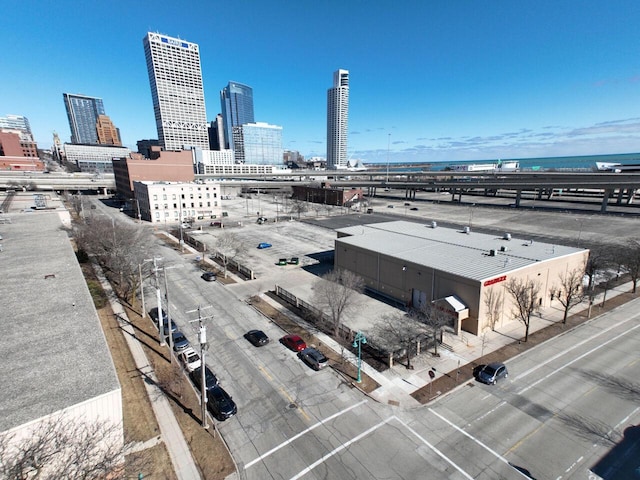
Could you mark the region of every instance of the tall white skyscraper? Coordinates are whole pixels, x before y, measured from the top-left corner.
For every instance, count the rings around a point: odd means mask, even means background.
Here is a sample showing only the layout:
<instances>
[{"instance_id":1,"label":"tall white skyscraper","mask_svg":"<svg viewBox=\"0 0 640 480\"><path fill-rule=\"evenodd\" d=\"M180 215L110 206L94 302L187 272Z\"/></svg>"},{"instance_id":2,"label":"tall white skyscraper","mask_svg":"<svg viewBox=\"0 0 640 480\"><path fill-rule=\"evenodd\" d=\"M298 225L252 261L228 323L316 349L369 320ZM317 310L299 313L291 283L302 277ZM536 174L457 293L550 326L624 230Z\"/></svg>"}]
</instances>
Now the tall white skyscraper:
<instances>
[{"instance_id":1,"label":"tall white skyscraper","mask_svg":"<svg viewBox=\"0 0 640 480\"><path fill-rule=\"evenodd\" d=\"M143 40L159 141L165 150L180 150L184 147L195 146L205 149L209 148L208 132L199 49L197 44L155 33L149 32Z\"/></svg>"},{"instance_id":2,"label":"tall white skyscraper","mask_svg":"<svg viewBox=\"0 0 640 480\"><path fill-rule=\"evenodd\" d=\"M348 125L349 87L349 71L340 69L333 73L333 87L328 90L327 95L327 168L334 169L338 169L347 168L348 164L347 147Z\"/></svg>"}]
</instances>

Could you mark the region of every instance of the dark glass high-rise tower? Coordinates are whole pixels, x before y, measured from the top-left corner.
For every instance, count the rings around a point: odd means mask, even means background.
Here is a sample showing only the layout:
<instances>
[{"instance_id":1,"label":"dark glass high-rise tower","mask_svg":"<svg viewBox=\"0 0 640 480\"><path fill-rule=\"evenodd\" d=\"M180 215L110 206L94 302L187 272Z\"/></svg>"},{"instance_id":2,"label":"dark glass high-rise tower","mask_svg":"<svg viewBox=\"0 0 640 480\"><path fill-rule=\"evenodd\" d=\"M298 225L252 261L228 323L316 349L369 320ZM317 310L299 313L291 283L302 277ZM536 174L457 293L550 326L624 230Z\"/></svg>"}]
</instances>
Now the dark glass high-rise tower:
<instances>
[{"instance_id":1,"label":"dark glass high-rise tower","mask_svg":"<svg viewBox=\"0 0 640 480\"><path fill-rule=\"evenodd\" d=\"M99 98L73 94L63 93L63 97L68 117L71 133L71 143L76 144L99 144L96 126L99 115L105 115L103 100Z\"/></svg>"},{"instance_id":2,"label":"dark glass high-rise tower","mask_svg":"<svg viewBox=\"0 0 640 480\"><path fill-rule=\"evenodd\" d=\"M255 122L254 117L253 92L252 87L235 82L230 82L220 93L221 105L224 127L225 148L229 148L233 149L233 127L238 127L245 124Z\"/></svg>"}]
</instances>

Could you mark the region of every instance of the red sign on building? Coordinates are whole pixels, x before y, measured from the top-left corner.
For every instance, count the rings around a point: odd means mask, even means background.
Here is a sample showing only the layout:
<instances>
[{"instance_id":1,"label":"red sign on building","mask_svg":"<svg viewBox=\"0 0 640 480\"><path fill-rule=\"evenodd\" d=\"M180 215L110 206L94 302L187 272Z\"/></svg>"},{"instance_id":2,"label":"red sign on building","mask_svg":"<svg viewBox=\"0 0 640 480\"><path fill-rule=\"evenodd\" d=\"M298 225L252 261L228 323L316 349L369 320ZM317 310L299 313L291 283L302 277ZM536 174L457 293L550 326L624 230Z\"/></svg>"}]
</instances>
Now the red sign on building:
<instances>
[{"instance_id":1,"label":"red sign on building","mask_svg":"<svg viewBox=\"0 0 640 480\"><path fill-rule=\"evenodd\" d=\"M506 280L507 277L505 276L502 276L498 277L485 281L483 285L486 287Z\"/></svg>"}]
</instances>

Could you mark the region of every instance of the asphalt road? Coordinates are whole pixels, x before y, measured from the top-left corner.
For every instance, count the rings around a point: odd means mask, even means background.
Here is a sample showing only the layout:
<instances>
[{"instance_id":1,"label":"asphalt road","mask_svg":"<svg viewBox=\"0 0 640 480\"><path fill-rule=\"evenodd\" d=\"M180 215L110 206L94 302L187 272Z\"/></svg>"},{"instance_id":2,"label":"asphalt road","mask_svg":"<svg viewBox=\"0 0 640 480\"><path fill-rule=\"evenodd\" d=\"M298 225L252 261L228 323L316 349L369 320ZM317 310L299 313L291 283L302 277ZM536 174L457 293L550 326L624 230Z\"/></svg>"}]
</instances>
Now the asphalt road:
<instances>
[{"instance_id":1,"label":"asphalt road","mask_svg":"<svg viewBox=\"0 0 640 480\"><path fill-rule=\"evenodd\" d=\"M538 479L630 479L640 457L640 441L623 441L624 430L640 423L640 385L637 374L640 339L638 301L592 321L508 362L510 377L494 387L471 382L433 404L415 409L402 409L372 402L348 385L331 368L315 373L275 340L284 333L235 296L233 289L199 279L200 271L192 256L183 256L166 247L162 252L168 265L184 265L180 268L167 269L172 315L192 342L196 341L195 329L188 321L197 318L194 307L212 305L202 310L208 330L209 348L206 361L238 404L238 416L218 424L239 466L241 478L256 479L372 478L495 479L527 478L525 472ZM274 340L264 348L254 348L241 336L251 328L261 328Z\"/></svg>"},{"instance_id":2,"label":"asphalt road","mask_svg":"<svg viewBox=\"0 0 640 480\"><path fill-rule=\"evenodd\" d=\"M253 479L397 479L523 479L634 479L640 466L640 381L638 375L640 326L637 301L591 321L508 362L510 377L493 387L471 382L432 404L412 410L375 403L343 381L331 368L315 373L276 341L284 333L243 302L247 295L273 286L260 280L238 289L202 280L193 255L182 255L169 248L159 247L167 265L180 267L167 269L172 317L194 345L196 341L196 307L203 307L209 342L207 362L238 405L238 416L216 425L224 436L239 467L240 478ZM286 268L275 266L276 259L329 249L335 234L325 226L292 222L259 226L238 212L229 221L243 220L247 228L237 228L248 242L273 241L273 249L248 251L246 260L255 264L262 278L286 274ZM604 224L581 217L583 224L543 212L527 217L521 212L503 212L499 218L480 209L472 212L474 224L499 228L508 214L515 231L539 228L540 222L566 223L567 228L553 233L575 239L577 233L597 236L638 222ZM241 336L252 327L264 330L273 340L267 347L254 348ZM412 214L421 221L443 212L435 209L428 212L422 209ZM451 214L454 224L469 218L469 208ZM147 309L154 305L153 289L146 289ZM267 217L272 206L264 201L261 206ZM369 216L350 214L350 221Z\"/></svg>"}]
</instances>

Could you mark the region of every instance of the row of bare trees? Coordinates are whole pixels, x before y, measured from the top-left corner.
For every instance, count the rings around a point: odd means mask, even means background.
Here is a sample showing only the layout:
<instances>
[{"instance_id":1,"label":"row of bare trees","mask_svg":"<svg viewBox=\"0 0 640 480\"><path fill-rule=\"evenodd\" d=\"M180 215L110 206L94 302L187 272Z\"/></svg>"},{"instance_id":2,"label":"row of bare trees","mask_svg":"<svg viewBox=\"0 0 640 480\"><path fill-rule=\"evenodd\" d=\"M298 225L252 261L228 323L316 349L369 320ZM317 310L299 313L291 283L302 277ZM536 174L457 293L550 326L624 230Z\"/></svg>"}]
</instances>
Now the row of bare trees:
<instances>
[{"instance_id":1,"label":"row of bare trees","mask_svg":"<svg viewBox=\"0 0 640 480\"><path fill-rule=\"evenodd\" d=\"M106 272L118 295L127 301L131 301L140 285L141 273L143 278L147 277L150 271L150 264L144 261L153 257L153 243L149 239L148 233L138 225L118 222L105 215L88 215L84 222L76 223L74 235L78 251L78 256L81 261L89 256L94 258Z\"/></svg>"}]
</instances>

